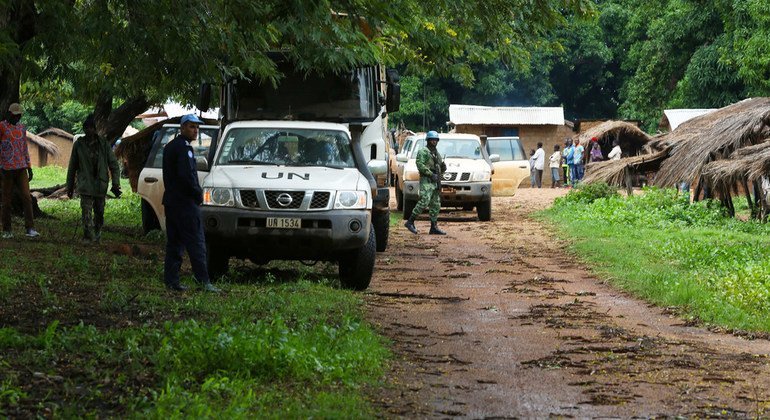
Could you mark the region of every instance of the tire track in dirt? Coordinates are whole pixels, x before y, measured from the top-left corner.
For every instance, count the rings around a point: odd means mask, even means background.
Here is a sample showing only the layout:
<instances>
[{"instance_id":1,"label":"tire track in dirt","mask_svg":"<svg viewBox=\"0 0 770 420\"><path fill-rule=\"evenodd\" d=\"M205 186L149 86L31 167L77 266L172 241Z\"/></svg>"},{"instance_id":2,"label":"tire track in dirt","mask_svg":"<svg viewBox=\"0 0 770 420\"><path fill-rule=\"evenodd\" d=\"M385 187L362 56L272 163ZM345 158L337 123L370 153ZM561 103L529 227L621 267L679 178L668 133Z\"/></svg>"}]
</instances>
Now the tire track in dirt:
<instances>
[{"instance_id":1,"label":"tire track in dirt","mask_svg":"<svg viewBox=\"0 0 770 420\"><path fill-rule=\"evenodd\" d=\"M400 227L392 229L388 253L378 256L377 270L366 298L370 318L392 342L397 359L388 375L389 387L375 399L383 417L588 417L675 416L720 417L763 416L770 400L768 357L770 345L766 340L751 341L690 326L660 308L652 307L604 284L589 273L576 259L562 251L564 244L549 233L548 228L526 215L552 201L562 191L521 189L515 198L495 200L492 223L450 221L468 213L444 214L448 237L427 236L427 221L416 223L423 234L415 237Z\"/></svg>"}]
</instances>

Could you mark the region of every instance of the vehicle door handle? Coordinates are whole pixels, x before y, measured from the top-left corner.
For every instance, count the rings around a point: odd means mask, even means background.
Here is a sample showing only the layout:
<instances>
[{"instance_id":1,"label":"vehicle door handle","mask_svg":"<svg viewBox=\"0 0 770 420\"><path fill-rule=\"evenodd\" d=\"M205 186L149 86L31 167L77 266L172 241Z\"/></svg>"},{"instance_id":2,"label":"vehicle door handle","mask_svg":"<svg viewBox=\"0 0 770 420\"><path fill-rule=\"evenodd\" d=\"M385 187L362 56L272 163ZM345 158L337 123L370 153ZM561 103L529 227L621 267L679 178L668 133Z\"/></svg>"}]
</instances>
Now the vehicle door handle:
<instances>
[{"instance_id":1,"label":"vehicle door handle","mask_svg":"<svg viewBox=\"0 0 770 420\"><path fill-rule=\"evenodd\" d=\"M146 177L145 176L144 181L148 183L153 183L158 182L158 179L154 177Z\"/></svg>"},{"instance_id":2,"label":"vehicle door handle","mask_svg":"<svg viewBox=\"0 0 770 420\"><path fill-rule=\"evenodd\" d=\"M528 167L526 166L519 166L519 168L525 169Z\"/></svg>"}]
</instances>

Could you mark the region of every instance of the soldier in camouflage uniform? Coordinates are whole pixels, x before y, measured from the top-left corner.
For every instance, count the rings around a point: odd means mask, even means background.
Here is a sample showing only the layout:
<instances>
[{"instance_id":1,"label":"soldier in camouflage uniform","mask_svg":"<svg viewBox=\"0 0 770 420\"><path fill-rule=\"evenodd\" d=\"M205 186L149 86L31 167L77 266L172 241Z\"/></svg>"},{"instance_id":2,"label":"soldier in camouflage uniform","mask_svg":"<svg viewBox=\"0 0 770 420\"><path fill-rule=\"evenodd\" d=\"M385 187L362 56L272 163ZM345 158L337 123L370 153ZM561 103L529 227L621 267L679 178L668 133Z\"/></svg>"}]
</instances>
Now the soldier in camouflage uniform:
<instances>
[{"instance_id":1,"label":"soldier in camouflage uniform","mask_svg":"<svg viewBox=\"0 0 770 420\"><path fill-rule=\"evenodd\" d=\"M74 143L69 163L67 177L67 195L71 198L76 190L80 196L81 214L83 225L84 242L91 243L99 243L101 238L101 231L104 221L104 212L107 189L110 177L112 181L111 191L118 199L121 194L119 179L120 174L119 165L108 142L98 137L94 117L92 113L86 119L83 124L85 135Z\"/></svg>"},{"instance_id":2,"label":"soldier in camouflage uniform","mask_svg":"<svg viewBox=\"0 0 770 420\"><path fill-rule=\"evenodd\" d=\"M431 219L431 226L429 234L445 235L446 233L438 228L437 221L441 205L440 200L440 181L443 174L446 170L446 166L443 161L437 150L437 146L439 139L437 131L429 131L426 135L426 139L427 147L419 150L416 159L416 164L420 175L419 190L419 199L409 218L405 223L405 227L412 233L417 234L418 232L415 227L414 222L415 218L427 208Z\"/></svg>"}]
</instances>

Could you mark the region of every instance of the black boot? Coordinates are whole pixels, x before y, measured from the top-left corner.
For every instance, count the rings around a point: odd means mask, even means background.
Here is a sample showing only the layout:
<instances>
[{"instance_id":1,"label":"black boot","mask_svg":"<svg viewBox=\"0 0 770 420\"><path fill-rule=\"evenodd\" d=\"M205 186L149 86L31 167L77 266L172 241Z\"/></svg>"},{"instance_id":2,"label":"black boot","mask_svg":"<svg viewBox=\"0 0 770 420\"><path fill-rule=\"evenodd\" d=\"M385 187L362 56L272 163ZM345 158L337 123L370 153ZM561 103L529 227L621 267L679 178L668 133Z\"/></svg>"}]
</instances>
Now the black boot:
<instances>
[{"instance_id":1,"label":"black boot","mask_svg":"<svg viewBox=\"0 0 770 420\"><path fill-rule=\"evenodd\" d=\"M414 215L412 215L405 223L404 225L410 232L414 234L418 234L418 232L414 224Z\"/></svg>"},{"instance_id":2,"label":"black boot","mask_svg":"<svg viewBox=\"0 0 770 420\"><path fill-rule=\"evenodd\" d=\"M429 233L429 234L442 235L446 235L446 232L445 232L438 228L437 223L438 222L431 222L431 227Z\"/></svg>"}]
</instances>

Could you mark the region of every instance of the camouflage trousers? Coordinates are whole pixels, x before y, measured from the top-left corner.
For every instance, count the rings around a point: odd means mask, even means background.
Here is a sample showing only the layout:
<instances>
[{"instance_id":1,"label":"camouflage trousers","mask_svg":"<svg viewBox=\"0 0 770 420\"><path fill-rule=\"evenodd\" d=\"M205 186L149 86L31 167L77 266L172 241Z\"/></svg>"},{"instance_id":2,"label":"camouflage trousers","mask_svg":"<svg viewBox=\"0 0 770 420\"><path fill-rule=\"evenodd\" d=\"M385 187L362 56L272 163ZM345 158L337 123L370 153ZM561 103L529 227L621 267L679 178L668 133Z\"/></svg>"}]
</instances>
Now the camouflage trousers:
<instances>
[{"instance_id":1,"label":"camouflage trousers","mask_svg":"<svg viewBox=\"0 0 770 420\"><path fill-rule=\"evenodd\" d=\"M419 215L427 208L429 213L430 219L432 222L436 222L438 217L441 205L440 198L440 192L436 184L429 180L426 182L421 179L420 184L419 198L417 204L413 210L413 214L415 217Z\"/></svg>"},{"instance_id":2,"label":"camouflage trousers","mask_svg":"<svg viewBox=\"0 0 770 420\"><path fill-rule=\"evenodd\" d=\"M100 234L104 221L105 197L90 196L80 195L81 215L81 219L83 224L84 236L85 239L97 239ZM94 233L96 234L96 238L94 237Z\"/></svg>"}]
</instances>

